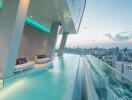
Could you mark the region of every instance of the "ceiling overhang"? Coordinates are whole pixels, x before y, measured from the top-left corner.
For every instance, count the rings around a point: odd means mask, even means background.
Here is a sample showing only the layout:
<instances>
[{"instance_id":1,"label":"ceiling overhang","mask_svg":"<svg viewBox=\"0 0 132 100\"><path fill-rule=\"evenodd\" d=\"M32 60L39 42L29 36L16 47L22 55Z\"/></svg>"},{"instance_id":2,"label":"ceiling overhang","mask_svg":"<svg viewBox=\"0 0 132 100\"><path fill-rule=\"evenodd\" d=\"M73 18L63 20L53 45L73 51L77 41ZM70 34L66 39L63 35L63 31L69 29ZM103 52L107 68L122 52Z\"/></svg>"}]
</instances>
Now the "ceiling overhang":
<instances>
[{"instance_id":1,"label":"ceiling overhang","mask_svg":"<svg viewBox=\"0 0 132 100\"><path fill-rule=\"evenodd\" d=\"M28 17L32 17L33 21L34 20L41 25L47 27L45 28L50 29L53 22L57 22L57 21L62 23L62 32L70 32L68 33L72 34L76 33L76 31L74 23L72 19L72 17L69 9L67 4L67 0L31 0L30 2L29 9L27 15Z\"/></svg>"}]
</instances>

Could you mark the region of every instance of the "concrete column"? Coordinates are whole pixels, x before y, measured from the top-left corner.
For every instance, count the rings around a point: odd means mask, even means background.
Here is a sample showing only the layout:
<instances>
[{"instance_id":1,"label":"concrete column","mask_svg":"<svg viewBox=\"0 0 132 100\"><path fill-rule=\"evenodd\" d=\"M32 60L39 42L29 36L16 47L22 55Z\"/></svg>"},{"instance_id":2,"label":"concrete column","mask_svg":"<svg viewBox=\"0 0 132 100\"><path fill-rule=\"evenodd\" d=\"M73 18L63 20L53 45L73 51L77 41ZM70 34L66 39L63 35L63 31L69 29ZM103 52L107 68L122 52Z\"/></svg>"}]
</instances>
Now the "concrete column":
<instances>
[{"instance_id":1,"label":"concrete column","mask_svg":"<svg viewBox=\"0 0 132 100\"><path fill-rule=\"evenodd\" d=\"M19 49L19 47L21 40L22 35L25 22L25 19L27 12L30 0L15 0L9 1L11 0L7 0L4 2L4 6L1 12L0 13L0 70L3 72L0 72L0 77L4 78L7 78L13 75L14 75L14 69L17 56ZM3 77L2 76L3 74Z\"/></svg>"},{"instance_id":2,"label":"concrete column","mask_svg":"<svg viewBox=\"0 0 132 100\"><path fill-rule=\"evenodd\" d=\"M65 46L67 38L68 33L66 32L64 32L62 37L60 46L58 52L58 56L62 56L63 54L63 53Z\"/></svg>"},{"instance_id":3,"label":"concrete column","mask_svg":"<svg viewBox=\"0 0 132 100\"><path fill-rule=\"evenodd\" d=\"M61 24L60 22L53 22L51 28L51 30L49 38L49 52L48 57L51 58L52 58L55 48L57 40L58 35L60 30Z\"/></svg>"}]
</instances>

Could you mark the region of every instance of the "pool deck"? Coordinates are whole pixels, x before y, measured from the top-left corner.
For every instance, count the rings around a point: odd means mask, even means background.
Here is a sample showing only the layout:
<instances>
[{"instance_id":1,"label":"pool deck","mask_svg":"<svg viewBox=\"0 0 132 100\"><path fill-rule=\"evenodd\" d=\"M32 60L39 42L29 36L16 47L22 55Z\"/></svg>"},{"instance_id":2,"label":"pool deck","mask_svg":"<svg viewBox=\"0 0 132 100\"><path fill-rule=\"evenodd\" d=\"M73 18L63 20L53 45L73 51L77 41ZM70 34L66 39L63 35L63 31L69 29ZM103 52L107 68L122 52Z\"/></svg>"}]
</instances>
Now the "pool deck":
<instances>
[{"instance_id":1,"label":"pool deck","mask_svg":"<svg viewBox=\"0 0 132 100\"><path fill-rule=\"evenodd\" d=\"M15 71L14 76L17 75L22 74L26 72L34 71L42 68L47 68L48 66L49 65L53 63L53 60L50 61L46 63L39 64L35 63L34 64L32 68L21 71L16 72ZM30 61L33 62L35 61Z\"/></svg>"}]
</instances>

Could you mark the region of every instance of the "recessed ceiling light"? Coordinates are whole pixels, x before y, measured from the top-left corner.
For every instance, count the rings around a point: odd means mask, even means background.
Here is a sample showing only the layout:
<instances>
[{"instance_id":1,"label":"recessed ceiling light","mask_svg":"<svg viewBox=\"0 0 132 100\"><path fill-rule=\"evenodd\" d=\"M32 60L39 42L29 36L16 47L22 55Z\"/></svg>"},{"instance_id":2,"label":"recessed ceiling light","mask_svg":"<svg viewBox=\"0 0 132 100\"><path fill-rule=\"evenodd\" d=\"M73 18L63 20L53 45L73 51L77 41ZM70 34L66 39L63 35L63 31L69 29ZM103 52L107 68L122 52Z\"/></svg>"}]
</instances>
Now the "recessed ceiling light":
<instances>
[{"instance_id":1,"label":"recessed ceiling light","mask_svg":"<svg viewBox=\"0 0 132 100\"><path fill-rule=\"evenodd\" d=\"M31 16L30 16L31 18L33 17Z\"/></svg>"}]
</instances>

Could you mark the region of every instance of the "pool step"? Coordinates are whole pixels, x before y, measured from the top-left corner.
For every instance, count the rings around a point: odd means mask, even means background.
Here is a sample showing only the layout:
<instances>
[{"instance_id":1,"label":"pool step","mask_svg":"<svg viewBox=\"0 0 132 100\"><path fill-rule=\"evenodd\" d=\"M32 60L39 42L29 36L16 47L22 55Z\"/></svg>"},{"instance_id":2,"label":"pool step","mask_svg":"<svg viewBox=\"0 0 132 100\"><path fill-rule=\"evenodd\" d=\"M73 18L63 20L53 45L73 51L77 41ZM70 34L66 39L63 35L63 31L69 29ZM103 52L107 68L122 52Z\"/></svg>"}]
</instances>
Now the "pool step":
<instances>
[{"instance_id":1,"label":"pool step","mask_svg":"<svg viewBox=\"0 0 132 100\"><path fill-rule=\"evenodd\" d=\"M99 100L99 98L97 94L91 78L90 71L90 67L89 63L88 63L86 58L85 56L81 56L80 59L79 65L78 66L78 70L76 76L75 84L74 84L73 99L71 100Z\"/></svg>"},{"instance_id":2,"label":"pool step","mask_svg":"<svg viewBox=\"0 0 132 100\"><path fill-rule=\"evenodd\" d=\"M84 74L84 80L86 91L86 93L85 100L99 100L99 98L95 89L94 84L93 86L93 81L92 81L90 72L91 68L90 70L90 65L87 60L85 56L83 59L83 63L84 71L83 70Z\"/></svg>"}]
</instances>

